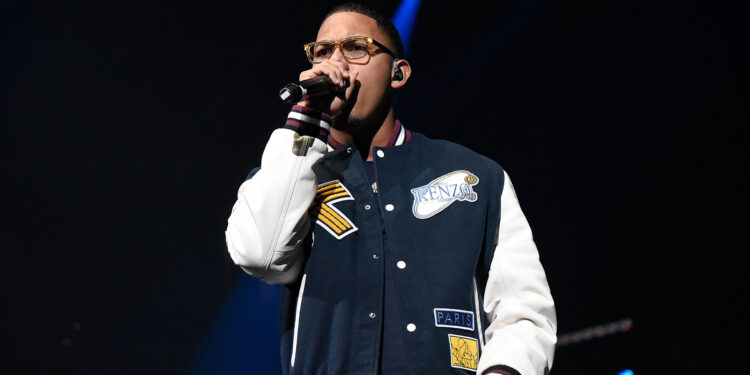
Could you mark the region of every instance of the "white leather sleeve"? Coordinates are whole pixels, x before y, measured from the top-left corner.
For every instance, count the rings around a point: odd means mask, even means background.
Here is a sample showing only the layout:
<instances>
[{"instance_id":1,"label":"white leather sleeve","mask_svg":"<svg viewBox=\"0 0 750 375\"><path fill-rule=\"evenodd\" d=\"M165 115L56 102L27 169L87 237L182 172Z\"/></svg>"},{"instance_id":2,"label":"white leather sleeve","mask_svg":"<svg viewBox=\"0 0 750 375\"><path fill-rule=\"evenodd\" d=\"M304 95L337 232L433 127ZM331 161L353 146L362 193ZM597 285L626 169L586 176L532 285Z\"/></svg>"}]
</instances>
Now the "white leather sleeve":
<instances>
[{"instance_id":1,"label":"white leather sleeve","mask_svg":"<svg viewBox=\"0 0 750 375\"><path fill-rule=\"evenodd\" d=\"M500 365L511 367L524 375L537 375L547 374L552 366L556 341L557 323L553 299L550 290L529 225L521 209L509 176L505 172L505 182L501 197L501 214L498 243L495 249L484 296L484 308L489 324L485 331L486 343L479 361L477 374L482 374L490 367Z\"/></svg>"},{"instance_id":2,"label":"white leather sleeve","mask_svg":"<svg viewBox=\"0 0 750 375\"><path fill-rule=\"evenodd\" d=\"M291 129L281 128L273 132L263 152L260 170L250 179L241 184L236 202L233 207L225 233L228 250L233 261L249 274L259 278L270 284L283 284L293 282L298 277L304 261L303 243L311 225L308 216L308 210L315 196L317 184L315 176L311 168L327 151L327 145L319 139L309 136L301 136Z\"/></svg>"}]
</instances>

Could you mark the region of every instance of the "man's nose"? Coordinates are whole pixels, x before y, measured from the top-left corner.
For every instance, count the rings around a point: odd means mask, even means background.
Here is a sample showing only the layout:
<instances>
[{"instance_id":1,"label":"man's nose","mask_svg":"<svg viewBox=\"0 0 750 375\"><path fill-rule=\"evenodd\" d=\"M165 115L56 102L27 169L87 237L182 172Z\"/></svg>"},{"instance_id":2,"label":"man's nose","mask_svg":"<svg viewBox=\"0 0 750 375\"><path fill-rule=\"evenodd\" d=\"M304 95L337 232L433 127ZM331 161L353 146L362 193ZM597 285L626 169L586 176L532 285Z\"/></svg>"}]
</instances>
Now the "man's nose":
<instances>
[{"instance_id":1,"label":"man's nose","mask_svg":"<svg viewBox=\"0 0 750 375\"><path fill-rule=\"evenodd\" d=\"M343 51L342 53L341 46L335 46L330 58L331 60L340 61L344 60Z\"/></svg>"}]
</instances>

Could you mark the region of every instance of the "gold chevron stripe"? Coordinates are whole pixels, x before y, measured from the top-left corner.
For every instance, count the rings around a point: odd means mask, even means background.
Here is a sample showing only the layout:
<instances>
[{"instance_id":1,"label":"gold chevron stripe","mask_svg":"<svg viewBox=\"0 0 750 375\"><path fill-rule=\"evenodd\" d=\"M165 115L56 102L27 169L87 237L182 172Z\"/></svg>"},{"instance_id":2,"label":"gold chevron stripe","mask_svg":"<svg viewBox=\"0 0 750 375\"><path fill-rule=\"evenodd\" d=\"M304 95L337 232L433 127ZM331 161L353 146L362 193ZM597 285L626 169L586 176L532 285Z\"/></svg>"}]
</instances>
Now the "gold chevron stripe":
<instances>
[{"instance_id":1,"label":"gold chevron stripe","mask_svg":"<svg viewBox=\"0 0 750 375\"><path fill-rule=\"evenodd\" d=\"M326 205L322 205L317 207L312 211L312 215L329 225L330 228L334 229L338 229L344 231L349 229L352 227L342 217L333 211Z\"/></svg>"},{"instance_id":2,"label":"gold chevron stripe","mask_svg":"<svg viewBox=\"0 0 750 375\"><path fill-rule=\"evenodd\" d=\"M329 189L323 192L318 192L316 196L319 197L329 196L329 195L342 192L345 192L345 189L338 187L340 188L333 189Z\"/></svg>"},{"instance_id":3,"label":"gold chevron stripe","mask_svg":"<svg viewBox=\"0 0 750 375\"><path fill-rule=\"evenodd\" d=\"M350 195L345 191L343 192L330 195L329 195L322 199L322 202L325 203L338 198L343 197L347 197Z\"/></svg>"},{"instance_id":4,"label":"gold chevron stripe","mask_svg":"<svg viewBox=\"0 0 750 375\"><path fill-rule=\"evenodd\" d=\"M316 192L315 203L309 213L317 219L317 223L327 228L330 232L335 234L339 240L343 235L358 230L347 217L339 213L331 206L326 203L337 199L344 198L353 199L347 189L337 181L318 188Z\"/></svg>"},{"instance_id":5,"label":"gold chevron stripe","mask_svg":"<svg viewBox=\"0 0 750 375\"><path fill-rule=\"evenodd\" d=\"M349 229L351 227L339 214L334 211L326 204L321 204L321 213L324 215L336 225L343 230Z\"/></svg>"},{"instance_id":6,"label":"gold chevron stripe","mask_svg":"<svg viewBox=\"0 0 750 375\"><path fill-rule=\"evenodd\" d=\"M329 185L317 189L317 193L318 195L327 191L333 189L341 188L341 185L337 183Z\"/></svg>"},{"instance_id":7,"label":"gold chevron stripe","mask_svg":"<svg viewBox=\"0 0 750 375\"><path fill-rule=\"evenodd\" d=\"M344 231L335 225L327 218L323 215L318 214L317 219L318 220L324 223L329 228L336 232L338 234L340 234Z\"/></svg>"}]
</instances>

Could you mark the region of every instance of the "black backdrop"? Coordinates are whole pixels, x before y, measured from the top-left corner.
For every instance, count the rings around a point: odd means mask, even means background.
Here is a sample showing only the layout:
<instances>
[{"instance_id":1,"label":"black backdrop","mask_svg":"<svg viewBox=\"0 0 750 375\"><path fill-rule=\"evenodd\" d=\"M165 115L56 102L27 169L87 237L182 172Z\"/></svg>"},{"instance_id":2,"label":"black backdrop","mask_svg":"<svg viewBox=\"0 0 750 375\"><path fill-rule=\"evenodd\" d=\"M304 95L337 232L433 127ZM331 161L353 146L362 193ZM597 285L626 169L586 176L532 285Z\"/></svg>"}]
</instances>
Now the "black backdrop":
<instances>
[{"instance_id":1,"label":"black backdrop","mask_svg":"<svg viewBox=\"0 0 750 375\"><path fill-rule=\"evenodd\" d=\"M611 374L628 367L639 373L697 374L700 370L726 368L742 362L727 337L741 340L746 312L733 304L747 294L741 281L744 244L748 108L746 13L738 4L694 1L515 1L482 4L422 2L408 55L415 74L398 98L397 113L408 128L468 146L496 160L509 171L535 235L556 301L560 334L625 318L633 318L632 331L558 349L553 374ZM2 161L2 289L10 320L3 323L7 373L178 373L188 365L236 281L243 276L227 255L222 233L239 185L258 160L269 133L283 122L288 108L275 96L279 88L308 66L300 45L314 38L320 18L333 2L242 2L24 1L0 1L0 157ZM394 14L399 1L376 2L388 14Z\"/></svg>"}]
</instances>

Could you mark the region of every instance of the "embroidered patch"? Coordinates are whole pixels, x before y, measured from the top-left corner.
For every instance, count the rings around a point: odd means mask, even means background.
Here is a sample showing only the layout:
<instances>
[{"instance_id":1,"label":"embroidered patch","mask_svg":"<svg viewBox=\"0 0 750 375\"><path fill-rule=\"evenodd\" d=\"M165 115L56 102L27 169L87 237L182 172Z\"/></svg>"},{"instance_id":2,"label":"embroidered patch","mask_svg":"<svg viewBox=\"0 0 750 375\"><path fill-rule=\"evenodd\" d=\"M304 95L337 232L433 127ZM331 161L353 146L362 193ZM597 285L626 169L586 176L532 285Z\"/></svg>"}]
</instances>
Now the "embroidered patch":
<instances>
[{"instance_id":1,"label":"embroidered patch","mask_svg":"<svg viewBox=\"0 0 750 375\"><path fill-rule=\"evenodd\" d=\"M449 334L449 338L451 354L451 367L475 371L477 370L479 356L477 340L473 338Z\"/></svg>"},{"instance_id":2,"label":"embroidered patch","mask_svg":"<svg viewBox=\"0 0 750 375\"><path fill-rule=\"evenodd\" d=\"M337 180L318 185L316 194L310 214L316 218L316 223L325 229L332 235L339 240L359 229L350 220L333 205L338 202L348 200L354 200L351 194L346 187Z\"/></svg>"},{"instance_id":3,"label":"embroidered patch","mask_svg":"<svg viewBox=\"0 0 750 375\"><path fill-rule=\"evenodd\" d=\"M457 201L477 202L478 196L473 190L472 186L478 184L478 177L470 172L463 170L459 170L451 172L440 177L423 186L411 189L414 198L413 209L414 216L420 219L426 219L435 215L445 209L453 203Z\"/></svg>"},{"instance_id":4,"label":"embroidered patch","mask_svg":"<svg viewBox=\"0 0 750 375\"><path fill-rule=\"evenodd\" d=\"M470 311L442 308L434 308L435 326L438 327L443 327L463 329L465 330L474 331L474 313Z\"/></svg>"}]
</instances>

